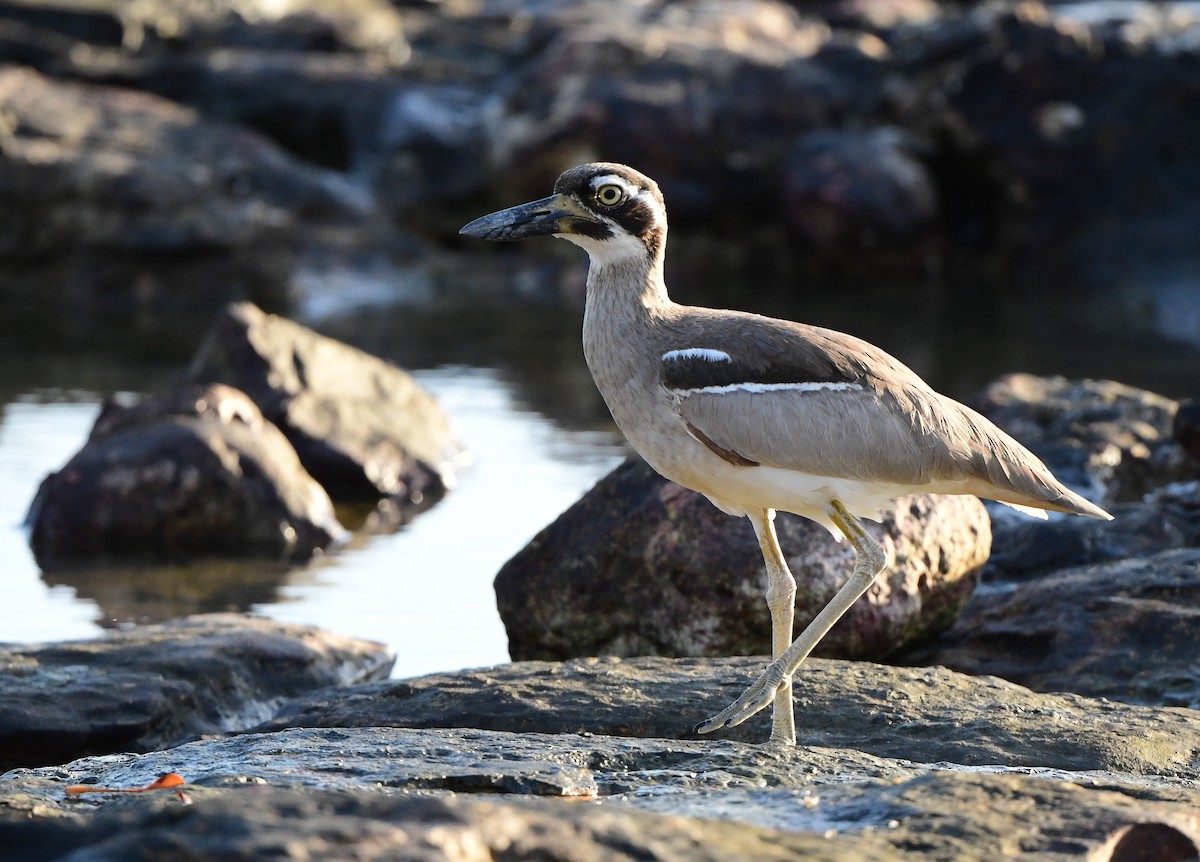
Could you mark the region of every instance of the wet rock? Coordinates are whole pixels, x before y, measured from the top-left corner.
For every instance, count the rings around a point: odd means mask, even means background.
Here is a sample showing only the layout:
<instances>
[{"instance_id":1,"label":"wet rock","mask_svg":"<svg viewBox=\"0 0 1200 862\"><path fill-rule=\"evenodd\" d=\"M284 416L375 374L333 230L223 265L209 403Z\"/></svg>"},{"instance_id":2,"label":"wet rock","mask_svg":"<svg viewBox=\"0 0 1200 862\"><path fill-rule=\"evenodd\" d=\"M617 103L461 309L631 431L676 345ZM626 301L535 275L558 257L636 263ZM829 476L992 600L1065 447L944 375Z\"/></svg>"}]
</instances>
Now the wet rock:
<instances>
[{"instance_id":1,"label":"wet rock","mask_svg":"<svg viewBox=\"0 0 1200 862\"><path fill-rule=\"evenodd\" d=\"M345 536L328 495L304 469L290 443L277 428L266 421L245 394L226 386L189 386L132 407L106 404L87 443L63 468L44 479L28 513L30 541L41 566L50 570L85 558L94 563L107 559L225 557L254 556L301 560Z\"/></svg>"},{"instance_id":2,"label":"wet rock","mask_svg":"<svg viewBox=\"0 0 1200 862\"><path fill-rule=\"evenodd\" d=\"M1015 373L994 382L974 400L974 406L1038 455L1062 481L1101 504L1140 500L1151 489L1174 482L1200 478L1196 466L1186 462L1171 432L1178 403L1164 396L1111 381L1074 380Z\"/></svg>"},{"instance_id":3,"label":"wet rock","mask_svg":"<svg viewBox=\"0 0 1200 862\"><path fill-rule=\"evenodd\" d=\"M0 769L59 762L84 755L163 748L205 734L241 729L262 720L283 700L315 688L377 679L387 674L395 657L381 644L331 634L311 627L275 623L261 618L219 614L130 629L95 640L0 647Z\"/></svg>"},{"instance_id":4,"label":"wet rock","mask_svg":"<svg viewBox=\"0 0 1200 862\"><path fill-rule=\"evenodd\" d=\"M550 735L533 738L476 731L373 730L297 730L192 743L161 754L83 760L52 769L12 771L0 779L0 834L6 846L28 846L30 858L148 859L177 846L197 859L306 858L350 858L387 851L413 859L466 859L495 854L514 859L763 859L870 860L999 858L1019 852L1050 860L1117 858L1095 855L1141 827L1185 850L1200 838L1196 790L1180 785L1138 787L1112 775L963 772L803 747L785 751L727 743L707 744ZM143 786L166 768L185 775L194 805L182 806L173 796L63 799L64 785L86 781L109 787ZM546 799L564 779L571 788L587 780L603 805ZM463 789L464 779L489 798L412 796L435 789ZM503 781L502 777L521 775L550 777L550 783Z\"/></svg>"},{"instance_id":5,"label":"wet rock","mask_svg":"<svg viewBox=\"0 0 1200 862\"><path fill-rule=\"evenodd\" d=\"M406 373L396 366L285 319L265 313L248 302L229 306L218 318L186 373L193 382L221 382L240 388L287 435L307 469L337 500L360 500L393 497L415 506L439 496L454 483L462 450L437 402Z\"/></svg>"},{"instance_id":6,"label":"wet rock","mask_svg":"<svg viewBox=\"0 0 1200 862\"><path fill-rule=\"evenodd\" d=\"M996 675L1042 691L1070 691L1128 702L1200 708L1200 670L1195 663L1195 645L1200 635L1195 609L1200 599L1200 550L1190 548L1062 571L1022 585L1008 593L979 595L950 630L935 642L905 658L915 662L936 662L967 673Z\"/></svg>"},{"instance_id":7,"label":"wet rock","mask_svg":"<svg viewBox=\"0 0 1200 862\"><path fill-rule=\"evenodd\" d=\"M1200 750L1200 716L1188 710L1135 706L1070 695L1041 694L996 678L968 676L937 667L908 668L819 659L806 662L794 679L799 747L848 751L921 763L949 762L974 767L991 765L1175 776L1189 781L1200 775L1195 756ZM588 733L645 738L695 739L691 726L732 702L765 666L767 658L646 659L589 659L560 663L523 662L475 671L387 681L305 695L286 705L258 731L303 726L469 727L528 734ZM744 724L705 739L762 742L769 737L769 711L763 711Z\"/></svg>"},{"instance_id":8,"label":"wet rock","mask_svg":"<svg viewBox=\"0 0 1200 862\"><path fill-rule=\"evenodd\" d=\"M764 599L765 577L761 553L748 521L724 515L698 494L662 479L640 460L631 460L602 480L502 568L496 579L497 602L509 636L510 655L515 659L611 655L712 655L769 652L770 622ZM974 497L908 496L881 524L866 527L889 551L889 568L818 646L817 655L849 657L881 656L927 637L949 624L971 591L989 549L990 529L986 511ZM815 616L848 577L855 553L848 543L836 544L825 529L797 516L780 514L776 521L780 542L798 584L797 607L798 626Z\"/></svg>"}]
</instances>

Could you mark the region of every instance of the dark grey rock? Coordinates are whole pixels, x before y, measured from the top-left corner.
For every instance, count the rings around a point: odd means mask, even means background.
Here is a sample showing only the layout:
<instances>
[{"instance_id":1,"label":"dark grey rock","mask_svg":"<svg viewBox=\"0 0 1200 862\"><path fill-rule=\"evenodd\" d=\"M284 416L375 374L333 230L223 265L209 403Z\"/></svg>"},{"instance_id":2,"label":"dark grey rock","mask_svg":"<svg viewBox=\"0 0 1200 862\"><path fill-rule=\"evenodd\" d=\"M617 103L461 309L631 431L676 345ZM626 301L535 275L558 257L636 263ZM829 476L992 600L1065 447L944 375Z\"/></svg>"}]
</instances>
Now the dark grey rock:
<instances>
[{"instance_id":1,"label":"dark grey rock","mask_svg":"<svg viewBox=\"0 0 1200 862\"><path fill-rule=\"evenodd\" d=\"M927 763L948 762L974 767L994 766L1167 775L1189 780L1200 778L1200 715L1189 710L1134 706L1077 696L1041 694L993 677L971 677L940 668L910 668L818 659L807 662L795 677L798 745ZM258 730L305 726L469 727L528 734L581 732L621 736L695 739L690 727L732 702L763 668L767 658L686 659L614 658L552 663L522 662L476 671L378 683L314 693L287 704ZM762 742L769 736L769 714L765 710L744 724L707 738Z\"/></svg>"},{"instance_id":2,"label":"dark grey rock","mask_svg":"<svg viewBox=\"0 0 1200 862\"><path fill-rule=\"evenodd\" d=\"M914 151L914 141L900 129L884 127L867 131L814 131L799 138L785 169L783 193L785 209L794 227L816 246L845 245L875 247L885 243L911 242L930 232L939 214L933 177Z\"/></svg>"},{"instance_id":3,"label":"dark grey rock","mask_svg":"<svg viewBox=\"0 0 1200 862\"><path fill-rule=\"evenodd\" d=\"M87 443L63 468L44 479L28 514L30 541L42 568L55 569L84 560L94 563L115 559L173 559L253 556L302 561L345 535L326 493L305 470L289 442L277 428L266 421L245 394L226 386L185 387L130 408L107 404Z\"/></svg>"},{"instance_id":4,"label":"dark grey rock","mask_svg":"<svg viewBox=\"0 0 1200 862\"><path fill-rule=\"evenodd\" d=\"M1144 558L1172 549L1200 547L1200 482L1185 482L1165 486L1149 493L1143 501L1109 506L1115 521L1106 522L1082 518L1055 518L1045 521L1011 518L998 519L993 525L993 552L983 570L983 581L995 585L1009 585L1070 567L1121 559Z\"/></svg>"},{"instance_id":5,"label":"dark grey rock","mask_svg":"<svg viewBox=\"0 0 1200 862\"><path fill-rule=\"evenodd\" d=\"M1200 550L1190 548L1060 571L999 594L979 594L951 629L937 640L904 659L920 663L935 662L971 674L994 674L1040 691L1070 691L1127 702L1200 708L1200 671L1194 658L1200 629L1195 610L1200 600Z\"/></svg>"},{"instance_id":6,"label":"dark grey rock","mask_svg":"<svg viewBox=\"0 0 1200 862\"><path fill-rule=\"evenodd\" d=\"M280 317L268 315L250 303L230 305L219 316L186 373L192 382L229 384L243 390L290 439L306 468L338 500L378 499L387 495L413 506L438 497L455 482L462 451L436 401L406 373L394 365Z\"/></svg>"},{"instance_id":7,"label":"dark grey rock","mask_svg":"<svg viewBox=\"0 0 1200 862\"><path fill-rule=\"evenodd\" d=\"M745 859L980 860L1025 853L1047 860L1118 858L1098 854L1126 840L1129 847L1165 846L1194 850L1200 835L1196 790L1181 784L1142 788L1117 776L1043 772L1040 776L923 767L856 754L803 747L784 750L725 743L694 743L570 736L522 736L474 731L369 730L294 730L193 743L159 754L83 760L52 769L12 771L0 779L0 846L28 848L23 859L147 860L175 850L196 859L313 858L350 859L383 854L415 859L475 859L497 854L509 859ZM183 806L175 796L63 798L64 785L86 781L109 787L142 786L167 769L184 775L193 805ZM584 791L603 799L600 805L530 797ZM486 800L423 794L469 789L490 793Z\"/></svg>"},{"instance_id":8,"label":"dark grey rock","mask_svg":"<svg viewBox=\"0 0 1200 862\"><path fill-rule=\"evenodd\" d=\"M276 303L286 298L307 275L339 266L388 271L406 260L412 245L397 232L383 229L371 197L342 176L302 164L262 137L151 95L112 87L64 82L18 66L0 69L0 109L8 119L0 132L5 158L0 165L0 274L12 332L33 325L91 341L110 327L127 339L131 331L158 331L164 320L210 313L227 301L251 296Z\"/></svg>"},{"instance_id":9,"label":"dark grey rock","mask_svg":"<svg viewBox=\"0 0 1200 862\"><path fill-rule=\"evenodd\" d=\"M770 621L764 598L765 577L761 552L748 521L723 514L698 494L662 479L640 460L631 460L602 480L504 566L496 578L497 600L513 659L557 659L590 655L716 655L763 653L770 649ZM889 551L889 568L818 646L819 656L880 657L927 637L949 624L967 597L988 554L990 534L988 515L976 498L909 496L880 524L866 527ZM837 544L825 529L799 517L782 514L776 520L781 545L797 581L797 625L814 617L844 582L852 569L854 552L848 544Z\"/></svg>"},{"instance_id":10,"label":"dark grey rock","mask_svg":"<svg viewBox=\"0 0 1200 862\"><path fill-rule=\"evenodd\" d=\"M1174 482L1200 478L1197 466L1184 461L1172 430L1178 402L1164 396L1111 381L1071 380L1061 377L1039 377L1027 374L1012 374L995 381L974 399L973 406L1036 453L1064 482L1100 504L1137 501L1154 488Z\"/></svg>"},{"instance_id":11,"label":"dark grey rock","mask_svg":"<svg viewBox=\"0 0 1200 862\"><path fill-rule=\"evenodd\" d=\"M96 640L0 647L0 769L59 762L84 755L163 748L205 734L246 728L272 713L283 700L315 688L381 678L387 674L395 657L381 644L336 635L308 627L277 623L260 618L217 614L116 632Z\"/></svg>"}]
</instances>

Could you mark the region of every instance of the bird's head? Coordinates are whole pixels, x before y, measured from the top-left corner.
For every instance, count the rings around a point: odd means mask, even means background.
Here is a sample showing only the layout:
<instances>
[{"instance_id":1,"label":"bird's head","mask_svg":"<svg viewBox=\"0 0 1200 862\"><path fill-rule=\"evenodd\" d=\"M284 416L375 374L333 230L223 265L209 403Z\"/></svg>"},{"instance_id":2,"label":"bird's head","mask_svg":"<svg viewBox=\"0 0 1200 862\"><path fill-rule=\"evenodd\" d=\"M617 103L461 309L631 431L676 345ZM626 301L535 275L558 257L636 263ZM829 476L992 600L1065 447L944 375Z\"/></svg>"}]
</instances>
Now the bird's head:
<instances>
[{"instance_id":1,"label":"bird's head","mask_svg":"<svg viewBox=\"0 0 1200 862\"><path fill-rule=\"evenodd\" d=\"M661 254L666 236L666 217L663 197L654 181L630 167L613 163L592 163L569 169L558 178L550 197L503 210L477 219L460 229L460 234L489 240L508 241L543 235L553 235L570 241L586 250L594 262L603 263L633 256L645 256L655 262Z\"/></svg>"}]
</instances>

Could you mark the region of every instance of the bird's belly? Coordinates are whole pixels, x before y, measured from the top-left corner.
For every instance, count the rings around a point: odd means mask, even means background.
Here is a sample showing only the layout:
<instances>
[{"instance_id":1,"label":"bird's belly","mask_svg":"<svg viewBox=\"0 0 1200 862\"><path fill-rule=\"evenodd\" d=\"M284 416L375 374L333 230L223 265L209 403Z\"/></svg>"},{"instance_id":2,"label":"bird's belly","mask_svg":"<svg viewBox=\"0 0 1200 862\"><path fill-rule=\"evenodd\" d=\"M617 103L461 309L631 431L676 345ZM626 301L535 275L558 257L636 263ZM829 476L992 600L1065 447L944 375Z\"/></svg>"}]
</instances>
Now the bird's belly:
<instances>
[{"instance_id":1,"label":"bird's belly","mask_svg":"<svg viewBox=\"0 0 1200 862\"><path fill-rule=\"evenodd\" d=\"M631 443L655 470L668 479L702 494L723 511L734 516L745 516L753 509L772 509L794 513L819 523L841 538L828 514L830 504L836 499L857 517L879 520L882 511L891 508L895 498L915 491L911 486L857 479L826 476L778 467L736 465L724 460L685 432L683 438L676 436L672 445L660 445L631 438Z\"/></svg>"}]
</instances>

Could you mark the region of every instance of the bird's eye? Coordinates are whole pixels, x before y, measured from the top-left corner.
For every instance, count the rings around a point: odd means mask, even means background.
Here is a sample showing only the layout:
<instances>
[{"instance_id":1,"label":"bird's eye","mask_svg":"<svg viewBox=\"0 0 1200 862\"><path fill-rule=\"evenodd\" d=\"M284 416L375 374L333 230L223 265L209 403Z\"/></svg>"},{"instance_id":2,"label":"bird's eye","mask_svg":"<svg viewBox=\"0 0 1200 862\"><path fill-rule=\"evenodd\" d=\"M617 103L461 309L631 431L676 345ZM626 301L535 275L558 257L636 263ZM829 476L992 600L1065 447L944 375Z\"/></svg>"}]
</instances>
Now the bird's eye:
<instances>
[{"instance_id":1,"label":"bird's eye","mask_svg":"<svg viewBox=\"0 0 1200 862\"><path fill-rule=\"evenodd\" d=\"M608 207L615 206L623 201L625 197L624 191L621 187L614 184L601 185L596 191L595 196L596 201L602 205Z\"/></svg>"}]
</instances>

